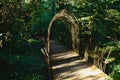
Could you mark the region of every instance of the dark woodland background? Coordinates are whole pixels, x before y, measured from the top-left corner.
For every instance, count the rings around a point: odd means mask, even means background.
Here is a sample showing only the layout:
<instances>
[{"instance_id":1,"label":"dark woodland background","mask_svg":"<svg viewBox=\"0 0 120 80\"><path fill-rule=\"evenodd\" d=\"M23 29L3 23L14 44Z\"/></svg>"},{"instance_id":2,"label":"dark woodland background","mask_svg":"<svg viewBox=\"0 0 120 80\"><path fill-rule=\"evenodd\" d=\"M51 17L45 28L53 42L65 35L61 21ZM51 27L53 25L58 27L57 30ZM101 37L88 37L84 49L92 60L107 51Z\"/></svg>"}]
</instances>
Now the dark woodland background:
<instances>
[{"instance_id":1,"label":"dark woodland background","mask_svg":"<svg viewBox=\"0 0 120 80\"><path fill-rule=\"evenodd\" d=\"M49 80L48 67L44 56L40 50L41 48L45 46L45 40L42 40L47 38L47 31L49 23L54 15L63 9L67 10L70 13L77 17L78 20L80 25L79 27L80 29L80 47L79 49L80 53L85 53L86 49L89 54L89 55L94 56L93 54L97 55L102 56L101 62L103 62L104 66L102 70L115 80L119 80L120 78L120 0L0 0L0 80ZM55 40L55 41L60 43L63 44L69 48L71 48L71 35L67 26L59 20L56 20L53 25L52 29L51 30L51 39Z\"/></svg>"}]
</instances>

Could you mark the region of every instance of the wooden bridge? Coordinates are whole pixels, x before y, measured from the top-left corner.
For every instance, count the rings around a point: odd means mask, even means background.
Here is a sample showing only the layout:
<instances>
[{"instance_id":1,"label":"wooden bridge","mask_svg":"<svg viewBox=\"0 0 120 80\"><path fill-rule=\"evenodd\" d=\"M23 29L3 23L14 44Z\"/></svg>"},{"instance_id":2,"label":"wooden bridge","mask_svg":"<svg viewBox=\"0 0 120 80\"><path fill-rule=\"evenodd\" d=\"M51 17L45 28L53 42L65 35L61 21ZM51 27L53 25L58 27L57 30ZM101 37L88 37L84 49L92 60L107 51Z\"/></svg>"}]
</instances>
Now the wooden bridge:
<instances>
[{"instance_id":1,"label":"wooden bridge","mask_svg":"<svg viewBox=\"0 0 120 80\"><path fill-rule=\"evenodd\" d=\"M61 11L54 16L50 22L48 29L47 45L47 49L42 49L43 54L44 53L47 63L48 61L49 68L49 72L52 80L110 80L105 78L108 76L94 65L89 64L85 59L81 58L80 57L82 55L81 53L79 57L79 45L80 41L79 39L80 39L79 35L80 31L79 23L74 15L71 14L64 10L63 10ZM50 33L52 25L55 20L57 20L58 19L60 20L67 25L70 31L69 32L71 33L72 45L72 50L67 49L66 47L57 43L52 40L50 40Z\"/></svg>"},{"instance_id":2,"label":"wooden bridge","mask_svg":"<svg viewBox=\"0 0 120 80\"><path fill-rule=\"evenodd\" d=\"M52 76L52 80L108 80L107 77L108 76L94 65L89 64L85 59L81 59L78 54L73 51L72 51L68 49L64 46L57 43L53 41L50 41L51 45L50 44L51 48L51 52L50 50L51 54L50 56L51 64Z\"/></svg>"}]
</instances>

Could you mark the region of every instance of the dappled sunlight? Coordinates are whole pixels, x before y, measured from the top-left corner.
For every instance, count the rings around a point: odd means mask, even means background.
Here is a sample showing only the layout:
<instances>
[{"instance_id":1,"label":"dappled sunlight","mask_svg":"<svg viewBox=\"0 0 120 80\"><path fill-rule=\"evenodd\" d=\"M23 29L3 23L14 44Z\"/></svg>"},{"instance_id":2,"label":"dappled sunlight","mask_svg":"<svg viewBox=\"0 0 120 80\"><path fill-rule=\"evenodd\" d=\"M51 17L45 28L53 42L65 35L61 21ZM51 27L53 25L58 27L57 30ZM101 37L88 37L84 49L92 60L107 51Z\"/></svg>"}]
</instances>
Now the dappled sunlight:
<instances>
[{"instance_id":1,"label":"dappled sunlight","mask_svg":"<svg viewBox=\"0 0 120 80\"><path fill-rule=\"evenodd\" d=\"M101 71L97 68L95 66L94 72L93 69L90 69L94 67L92 66L82 65L82 64L76 67L78 67L77 69L75 66L71 68L68 66L70 65L64 65L65 68L67 66L68 68L67 69L69 70L63 69L61 69L59 73L56 74L56 76L54 76L55 80L56 80L57 77L58 80L64 78L62 79L69 80L75 80L73 79L77 80L75 79L80 80L104 80L106 75ZM53 70L55 73L54 69Z\"/></svg>"},{"instance_id":2,"label":"dappled sunlight","mask_svg":"<svg viewBox=\"0 0 120 80\"><path fill-rule=\"evenodd\" d=\"M81 58L78 56L74 56L76 57L65 58L65 59L53 60L52 61L54 65L58 65L61 64L59 65L63 64L73 62Z\"/></svg>"},{"instance_id":3,"label":"dappled sunlight","mask_svg":"<svg viewBox=\"0 0 120 80\"><path fill-rule=\"evenodd\" d=\"M0 15L1 13L0 20L0 80L120 80L120 0L0 0ZM107 75L107 79L105 79L106 77Z\"/></svg>"},{"instance_id":4,"label":"dappled sunlight","mask_svg":"<svg viewBox=\"0 0 120 80\"><path fill-rule=\"evenodd\" d=\"M53 80L105 80L105 79L107 75L96 67L95 65L88 65L87 61L85 59L81 59L78 54L73 51L68 50L67 52L67 49L64 53L63 50L61 53L54 53L52 54L51 52L51 57L52 67L51 67L53 74ZM59 50L61 50L64 46L62 48L62 44L61 47L57 47L61 45L59 44L57 44L54 42L53 41L54 45L51 46L51 49L54 49L51 51L55 52L54 51L55 46L57 51L58 50L60 52Z\"/></svg>"},{"instance_id":5,"label":"dappled sunlight","mask_svg":"<svg viewBox=\"0 0 120 80\"><path fill-rule=\"evenodd\" d=\"M25 5L26 4L30 4L32 0L24 0Z\"/></svg>"},{"instance_id":6,"label":"dappled sunlight","mask_svg":"<svg viewBox=\"0 0 120 80\"><path fill-rule=\"evenodd\" d=\"M78 74L82 75L81 76L81 77L92 76L99 76L100 77L105 76L105 74L95 66L93 65L91 66L90 66L87 68L78 70L77 73Z\"/></svg>"},{"instance_id":7,"label":"dappled sunlight","mask_svg":"<svg viewBox=\"0 0 120 80\"><path fill-rule=\"evenodd\" d=\"M74 60L76 61L67 62L69 63L64 63L64 62L58 65L52 67L52 69L59 69L63 67L69 67L69 68L73 66L77 66L75 67L79 66L79 68L81 64L85 64L85 60ZM58 61L58 63L59 63L59 62Z\"/></svg>"},{"instance_id":8,"label":"dappled sunlight","mask_svg":"<svg viewBox=\"0 0 120 80\"><path fill-rule=\"evenodd\" d=\"M51 51L52 55L51 53L51 59L56 60L67 59L67 58L79 56L77 53L66 48L65 46L58 44L55 42L51 40L50 43L51 41ZM57 45L55 46L52 45Z\"/></svg>"},{"instance_id":9,"label":"dappled sunlight","mask_svg":"<svg viewBox=\"0 0 120 80\"><path fill-rule=\"evenodd\" d=\"M63 53L53 54L51 55L52 59L55 59L56 60L68 58L78 56L78 54L72 51L70 51Z\"/></svg>"}]
</instances>

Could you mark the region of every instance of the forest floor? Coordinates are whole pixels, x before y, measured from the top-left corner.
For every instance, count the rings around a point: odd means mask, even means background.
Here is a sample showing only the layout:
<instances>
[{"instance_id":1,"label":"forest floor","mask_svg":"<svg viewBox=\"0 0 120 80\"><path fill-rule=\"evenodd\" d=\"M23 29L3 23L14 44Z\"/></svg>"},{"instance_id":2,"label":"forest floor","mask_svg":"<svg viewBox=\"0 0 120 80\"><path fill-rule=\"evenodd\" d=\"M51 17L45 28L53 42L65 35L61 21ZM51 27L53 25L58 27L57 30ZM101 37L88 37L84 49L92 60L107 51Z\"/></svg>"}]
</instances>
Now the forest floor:
<instances>
[{"instance_id":1,"label":"forest floor","mask_svg":"<svg viewBox=\"0 0 120 80\"><path fill-rule=\"evenodd\" d=\"M92 65L88 64L88 63L85 59L81 59L78 54L66 48L66 47L59 44L53 41L51 41L51 54L52 70L53 80L107 80L106 77L108 76L94 65Z\"/></svg>"},{"instance_id":2,"label":"forest floor","mask_svg":"<svg viewBox=\"0 0 120 80\"><path fill-rule=\"evenodd\" d=\"M6 52L8 51L4 52L0 52L0 80L48 80L48 67L43 55L41 51L40 53L40 49L42 46L41 42L38 40L34 39L32 40L28 43L30 44L25 47L22 48L25 48L25 51L22 52L18 54L19 53L14 52L10 55Z\"/></svg>"}]
</instances>

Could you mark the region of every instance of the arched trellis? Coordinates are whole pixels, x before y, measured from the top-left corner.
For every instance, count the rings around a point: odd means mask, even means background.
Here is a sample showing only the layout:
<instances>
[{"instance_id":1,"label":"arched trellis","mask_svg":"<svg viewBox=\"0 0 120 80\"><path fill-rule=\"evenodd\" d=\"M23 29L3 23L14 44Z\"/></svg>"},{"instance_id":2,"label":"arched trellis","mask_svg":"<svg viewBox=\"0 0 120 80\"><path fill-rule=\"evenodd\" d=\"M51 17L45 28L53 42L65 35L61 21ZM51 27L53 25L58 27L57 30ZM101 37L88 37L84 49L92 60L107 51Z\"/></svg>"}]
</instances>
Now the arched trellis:
<instances>
[{"instance_id":1,"label":"arched trellis","mask_svg":"<svg viewBox=\"0 0 120 80\"><path fill-rule=\"evenodd\" d=\"M47 45L47 50L49 54L50 52L50 34L53 22L57 20L61 20L64 24L66 24L69 29L70 27L71 32L70 30L72 38L72 49L78 53L79 53L79 42L80 44L79 37L79 30L80 32L79 27L79 23L76 17L65 10L61 10L63 11L58 12L52 19L50 22L48 29Z\"/></svg>"},{"instance_id":2,"label":"arched trellis","mask_svg":"<svg viewBox=\"0 0 120 80\"><path fill-rule=\"evenodd\" d=\"M45 54L46 58L49 68L50 80L51 78L51 70L50 55L50 34L53 22L57 20L59 20L63 22L70 30L72 38L72 48L75 52L79 53L79 43L80 45L79 33L80 29L79 31L80 27L79 29L79 23L76 17L65 10L61 10L63 11L58 12L51 20L49 24L48 30L47 43L47 52Z\"/></svg>"}]
</instances>

